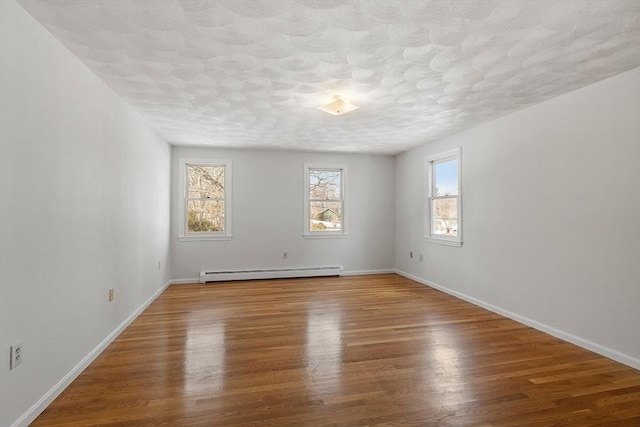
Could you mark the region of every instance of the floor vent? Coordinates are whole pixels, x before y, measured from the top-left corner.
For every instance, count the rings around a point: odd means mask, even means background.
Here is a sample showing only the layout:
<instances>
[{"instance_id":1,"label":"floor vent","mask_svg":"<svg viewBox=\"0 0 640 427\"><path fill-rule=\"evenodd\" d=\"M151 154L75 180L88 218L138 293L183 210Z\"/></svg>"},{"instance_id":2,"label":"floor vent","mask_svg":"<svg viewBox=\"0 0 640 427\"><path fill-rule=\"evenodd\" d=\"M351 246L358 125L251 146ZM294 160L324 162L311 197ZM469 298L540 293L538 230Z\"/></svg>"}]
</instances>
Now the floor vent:
<instances>
[{"instance_id":1,"label":"floor vent","mask_svg":"<svg viewBox=\"0 0 640 427\"><path fill-rule=\"evenodd\" d=\"M333 267L288 268L264 269L240 270L229 270L209 271L203 270L200 274L200 282L203 283L219 281L245 280L258 279L289 278L315 277L320 276L338 276L342 275L343 268L339 266Z\"/></svg>"}]
</instances>

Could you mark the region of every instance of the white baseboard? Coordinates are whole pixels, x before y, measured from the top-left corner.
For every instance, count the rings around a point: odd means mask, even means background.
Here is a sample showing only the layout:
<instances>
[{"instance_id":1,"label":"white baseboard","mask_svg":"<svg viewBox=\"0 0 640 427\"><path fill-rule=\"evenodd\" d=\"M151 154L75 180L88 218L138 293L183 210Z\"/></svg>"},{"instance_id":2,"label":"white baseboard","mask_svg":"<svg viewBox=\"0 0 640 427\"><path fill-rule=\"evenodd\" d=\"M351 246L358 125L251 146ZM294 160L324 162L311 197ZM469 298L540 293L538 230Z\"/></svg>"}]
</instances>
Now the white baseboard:
<instances>
[{"instance_id":1,"label":"white baseboard","mask_svg":"<svg viewBox=\"0 0 640 427\"><path fill-rule=\"evenodd\" d=\"M428 281L408 273L398 270L394 271L400 275L443 292L509 318L558 338L599 354L606 357L636 369L640 370L640 359L628 355L561 330L529 318L520 315L467 295Z\"/></svg>"},{"instance_id":2,"label":"white baseboard","mask_svg":"<svg viewBox=\"0 0 640 427\"><path fill-rule=\"evenodd\" d=\"M343 271L341 276L369 275L380 274L392 274L397 272L393 269L386 269L384 270L371 270L349 271ZM200 278L187 278L185 279L174 279L169 282L171 285L178 284L200 284Z\"/></svg>"},{"instance_id":3,"label":"white baseboard","mask_svg":"<svg viewBox=\"0 0 640 427\"><path fill-rule=\"evenodd\" d=\"M10 426L13 427L26 427L38 417L64 390L73 381L94 361L121 332L125 329L169 286L171 282L167 282L150 297L88 354L69 372L54 386Z\"/></svg>"},{"instance_id":4,"label":"white baseboard","mask_svg":"<svg viewBox=\"0 0 640 427\"><path fill-rule=\"evenodd\" d=\"M169 282L171 285L178 284L200 284L200 279L198 278L189 278L185 279L174 279Z\"/></svg>"},{"instance_id":5,"label":"white baseboard","mask_svg":"<svg viewBox=\"0 0 640 427\"><path fill-rule=\"evenodd\" d=\"M349 271L345 271L341 274L344 276L367 275L388 274L392 274L396 272L394 269L389 269L387 270L371 270Z\"/></svg>"}]
</instances>

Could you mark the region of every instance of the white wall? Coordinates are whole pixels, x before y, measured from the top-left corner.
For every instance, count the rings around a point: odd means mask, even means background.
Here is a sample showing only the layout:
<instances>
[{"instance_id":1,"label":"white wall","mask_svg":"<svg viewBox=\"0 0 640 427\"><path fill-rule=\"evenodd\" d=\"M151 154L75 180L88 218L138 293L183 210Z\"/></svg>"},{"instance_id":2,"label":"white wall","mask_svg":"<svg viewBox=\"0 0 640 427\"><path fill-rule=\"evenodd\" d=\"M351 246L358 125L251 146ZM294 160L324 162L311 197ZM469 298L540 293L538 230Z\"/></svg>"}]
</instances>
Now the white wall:
<instances>
[{"instance_id":1,"label":"white wall","mask_svg":"<svg viewBox=\"0 0 640 427\"><path fill-rule=\"evenodd\" d=\"M285 151L232 150L172 147L172 231L171 235L172 277L177 280L197 278L203 268L231 268L296 267L341 265L349 272L394 269L394 158L389 156L308 153ZM233 238L229 241L178 241L178 167L180 158L232 159L233 177ZM344 164L348 167L347 185L348 221L347 228L348 236L344 239L303 239L303 166L305 162ZM282 260L283 251L288 252L288 259Z\"/></svg>"},{"instance_id":2,"label":"white wall","mask_svg":"<svg viewBox=\"0 0 640 427\"><path fill-rule=\"evenodd\" d=\"M640 70L636 69L398 156L396 166L396 265L398 270L462 295L492 305L517 317L631 365L640 366ZM425 242L423 235L424 156L462 145L464 238L463 248L448 247ZM409 259L409 250L425 255L424 263Z\"/></svg>"},{"instance_id":3,"label":"white wall","mask_svg":"<svg viewBox=\"0 0 640 427\"><path fill-rule=\"evenodd\" d=\"M143 119L109 89L13 0L2 0L0 4L0 121L0 408L0 425L9 426L21 417L84 358L169 280L168 260L169 236L170 146L155 134ZM9 345L23 340L23 364L14 370L9 371ZM108 290L115 287L115 302L108 303Z\"/></svg>"}]
</instances>

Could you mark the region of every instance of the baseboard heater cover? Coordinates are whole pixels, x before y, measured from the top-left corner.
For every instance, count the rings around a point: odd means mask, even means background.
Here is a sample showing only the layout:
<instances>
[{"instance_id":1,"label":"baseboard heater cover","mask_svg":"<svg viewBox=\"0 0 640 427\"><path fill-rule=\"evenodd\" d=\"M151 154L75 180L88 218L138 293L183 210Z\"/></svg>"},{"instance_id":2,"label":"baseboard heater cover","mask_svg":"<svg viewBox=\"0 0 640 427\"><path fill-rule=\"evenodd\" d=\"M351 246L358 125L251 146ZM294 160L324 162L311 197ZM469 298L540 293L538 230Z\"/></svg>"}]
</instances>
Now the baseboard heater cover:
<instances>
[{"instance_id":1,"label":"baseboard heater cover","mask_svg":"<svg viewBox=\"0 0 640 427\"><path fill-rule=\"evenodd\" d=\"M288 278L317 277L320 276L341 276L344 268L340 266L334 266L332 267L287 268L262 269L240 270L203 270L200 274L200 282L203 283L219 281L246 280L257 279Z\"/></svg>"}]
</instances>

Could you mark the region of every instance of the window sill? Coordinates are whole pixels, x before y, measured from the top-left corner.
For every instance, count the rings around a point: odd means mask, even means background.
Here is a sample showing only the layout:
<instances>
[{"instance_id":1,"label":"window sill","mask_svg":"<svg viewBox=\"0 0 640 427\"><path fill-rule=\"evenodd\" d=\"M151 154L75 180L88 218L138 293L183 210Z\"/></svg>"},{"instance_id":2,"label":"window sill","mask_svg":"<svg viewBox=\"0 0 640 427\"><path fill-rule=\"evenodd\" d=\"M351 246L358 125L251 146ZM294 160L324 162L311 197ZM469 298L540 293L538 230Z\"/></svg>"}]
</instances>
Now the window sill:
<instances>
[{"instance_id":1,"label":"window sill","mask_svg":"<svg viewBox=\"0 0 640 427\"><path fill-rule=\"evenodd\" d=\"M446 239L442 238L430 237L426 236L425 238L427 242L444 245L449 246L457 247L461 247L462 246L462 242L457 240Z\"/></svg>"},{"instance_id":2,"label":"window sill","mask_svg":"<svg viewBox=\"0 0 640 427\"><path fill-rule=\"evenodd\" d=\"M302 235L304 239L343 239L347 238L348 234L347 233L333 234L323 234L317 233L319 234L313 233L314 234L306 233Z\"/></svg>"},{"instance_id":3,"label":"window sill","mask_svg":"<svg viewBox=\"0 0 640 427\"><path fill-rule=\"evenodd\" d=\"M203 236L179 236L178 239L180 241L227 241L232 240L232 235L205 235Z\"/></svg>"}]
</instances>

